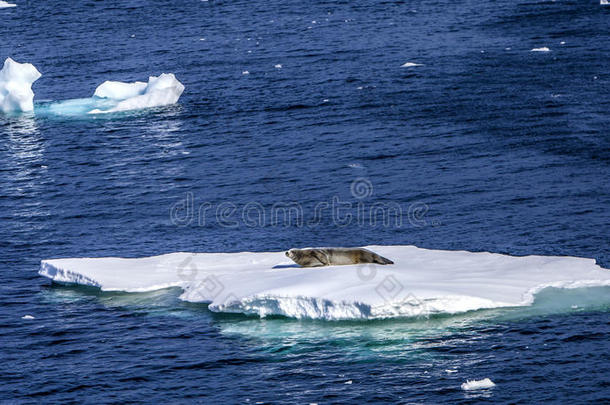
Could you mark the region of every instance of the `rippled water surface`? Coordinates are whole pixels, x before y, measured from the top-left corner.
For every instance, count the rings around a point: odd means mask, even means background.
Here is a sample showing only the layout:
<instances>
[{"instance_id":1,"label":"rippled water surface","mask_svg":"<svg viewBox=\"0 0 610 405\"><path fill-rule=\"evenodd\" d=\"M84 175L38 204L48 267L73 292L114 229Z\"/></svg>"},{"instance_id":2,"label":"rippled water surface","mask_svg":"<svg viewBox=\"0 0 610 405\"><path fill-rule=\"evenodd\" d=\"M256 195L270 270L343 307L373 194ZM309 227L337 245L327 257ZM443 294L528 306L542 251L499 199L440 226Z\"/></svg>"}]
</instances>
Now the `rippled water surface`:
<instances>
[{"instance_id":1,"label":"rippled water surface","mask_svg":"<svg viewBox=\"0 0 610 405\"><path fill-rule=\"evenodd\" d=\"M293 246L324 245L412 244L426 248L500 252L514 255L545 254L589 257L610 268L610 140L609 9L594 1L389 1L385 2L107 1L64 2L15 0L17 8L0 9L0 56L34 64L44 74L35 84L35 115L0 116L0 400L49 403L159 401L217 403L360 403L523 402L560 401L566 403L610 401L610 289L543 290L533 307L477 312L458 316L367 322L325 322L212 314L205 306L181 302L175 289L139 294L102 293L94 289L56 286L36 274L41 258L111 256L139 257L178 251L218 252L283 250ZM103 80L144 81L163 72L173 72L187 88L177 106L101 117L53 114L54 101L90 96ZM340 201L355 204L353 181L366 180L365 204L399 204L405 220L401 224L339 223L326 215L314 226L270 222L251 227L238 211L251 202L267 209L278 203L300 203L307 220L320 202ZM212 209L171 221L170 208L191 197L195 206L233 204L237 211L220 221ZM498 385L492 389L468 393L459 389L462 381L489 377ZM400 67L407 61L423 66ZM547 46L550 52L529 52Z\"/></svg>"}]
</instances>

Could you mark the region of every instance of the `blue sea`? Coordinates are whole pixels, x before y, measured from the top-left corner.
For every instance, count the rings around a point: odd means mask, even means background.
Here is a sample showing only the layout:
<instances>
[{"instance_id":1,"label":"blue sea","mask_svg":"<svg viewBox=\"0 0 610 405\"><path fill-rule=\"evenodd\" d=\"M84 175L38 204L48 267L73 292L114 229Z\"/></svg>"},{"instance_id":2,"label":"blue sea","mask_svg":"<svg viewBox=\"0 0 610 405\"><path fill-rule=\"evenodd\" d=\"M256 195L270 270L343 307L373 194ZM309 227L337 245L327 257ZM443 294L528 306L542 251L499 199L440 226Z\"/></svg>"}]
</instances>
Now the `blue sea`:
<instances>
[{"instance_id":1,"label":"blue sea","mask_svg":"<svg viewBox=\"0 0 610 405\"><path fill-rule=\"evenodd\" d=\"M367 321L323 321L213 313L204 305L181 301L179 288L141 293L102 292L94 288L56 285L37 274L42 259L72 257L143 257L178 251L197 252L275 251L304 246L415 245L422 248L495 252L513 255L555 255L594 258L601 267L610 268L610 8L595 0L517 1L214 1L90 1L74 2L13 0L17 7L0 9L0 58L32 63L44 74L34 85L35 114L0 116L0 403L208 403L212 404L451 403L597 403L610 402L610 287L542 291L532 306L478 311L463 314ZM178 104L168 107L99 116L53 113L53 105L61 100L89 97L104 80L143 81L164 72L173 72L186 88ZM325 216L312 227L297 223L265 221L254 226L234 213L251 202L267 209L278 203L299 203L309 219L320 201L355 202L354 182L366 185L366 203L399 204L406 221L340 223ZM208 204L230 208L219 217L212 209L177 222L171 209L190 199L193 207ZM497 386L479 391L462 391L462 382L490 378ZM549 52L530 52L546 46ZM408 61L422 66L402 67Z\"/></svg>"}]
</instances>

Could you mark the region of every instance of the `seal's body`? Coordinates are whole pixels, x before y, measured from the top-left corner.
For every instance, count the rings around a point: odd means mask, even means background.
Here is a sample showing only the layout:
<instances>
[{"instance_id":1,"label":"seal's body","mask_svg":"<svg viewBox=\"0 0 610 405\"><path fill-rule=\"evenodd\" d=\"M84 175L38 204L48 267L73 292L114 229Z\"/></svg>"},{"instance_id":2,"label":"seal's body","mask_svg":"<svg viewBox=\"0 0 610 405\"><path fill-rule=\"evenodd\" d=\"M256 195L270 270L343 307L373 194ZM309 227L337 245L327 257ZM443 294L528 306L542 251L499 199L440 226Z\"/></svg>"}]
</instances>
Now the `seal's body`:
<instances>
[{"instance_id":1,"label":"seal's body","mask_svg":"<svg viewBox=\"0 0 610 405\"><path fill-rule=\"evenodd\" d=\"M364 263L373 263L385 265L388 264L395 264L390 260L385 258L369 250L362 248L307 248L305 249L291 249L285 253L287 257L291 258L294 262L304 267L314 267L334 265L350 265Z\"/></svg>"}]
</instances>

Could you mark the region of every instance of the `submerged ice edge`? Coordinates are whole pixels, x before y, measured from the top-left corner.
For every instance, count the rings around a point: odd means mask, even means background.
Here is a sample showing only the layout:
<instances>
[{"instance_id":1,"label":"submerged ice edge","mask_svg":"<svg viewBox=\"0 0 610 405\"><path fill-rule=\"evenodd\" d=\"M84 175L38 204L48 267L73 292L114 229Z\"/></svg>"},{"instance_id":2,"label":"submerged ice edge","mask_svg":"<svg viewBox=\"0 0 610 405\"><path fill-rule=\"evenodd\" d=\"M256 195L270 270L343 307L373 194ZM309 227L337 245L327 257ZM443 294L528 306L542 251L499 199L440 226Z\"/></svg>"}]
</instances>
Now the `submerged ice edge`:
<instances>
[{"instance_id":1,"label":"submerged ice edge","mask_svg":"<svg viewBox=\"0 0 610 405\"><path fill-rule=\"evenodd\" d=\"M566 289L610 286L610 271L601 268L591 259L537 256L517 257L487 253L435 251L406 246L376 246L371 249L397 260L395 266L334 266L319 268L302 268L285 265L283 252L253 253L176 253L138 259L105 258L43 260L39 273L57 282L87 285L107 291L143 292L178 286L184 291L180 297L183 301L207 303L212 312L240 313L264 317L272 315L323 320L376 319L418 317L436 314L456 314L475 310L532 305L536 294L548 287Z\"/></svg>"}]
</instances>

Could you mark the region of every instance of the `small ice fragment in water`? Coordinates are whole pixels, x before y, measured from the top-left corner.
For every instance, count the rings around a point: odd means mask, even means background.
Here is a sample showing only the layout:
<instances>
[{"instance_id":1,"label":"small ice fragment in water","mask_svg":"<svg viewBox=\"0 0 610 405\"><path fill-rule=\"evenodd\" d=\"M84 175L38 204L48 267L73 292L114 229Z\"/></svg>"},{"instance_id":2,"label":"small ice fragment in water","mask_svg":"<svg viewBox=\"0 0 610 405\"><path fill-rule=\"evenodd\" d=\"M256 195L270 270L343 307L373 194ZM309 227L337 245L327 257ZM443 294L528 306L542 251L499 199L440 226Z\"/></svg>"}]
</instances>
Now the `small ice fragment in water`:
<instances>
[{"instance_id":1,"label":"small ice fragment in water","mask_svg":"<svg viewBox=\"0 0 610 405\"><path fill-rule=\"evenodd\" d=\"M561 41L560 44L563 45L566 43L565 41Z\"/></svg>"},{"instance_id":2,"label":"small ice fragment in water","mask_svg":"<svg viewBox=\"0 0 610 405\"><path fill-rule=\"evenodd\" d=\"M508 47L504 49L507 50L507 51L512 49L509 47Z\"/></svg>"},{"instance_id":3,"label":"small ice fragment in water","mask_svg":"<svg viewBox=\"0 0 610 405\"><path fill-rule=\"evenodd\" d=\"M329 102L329 99L323 99L323 103Z\"/></svg>"},{"instance_id":4,"label":"small ice fragment in water","mask_svg":"<svg viewBox=\"0 0 610 405\"><path fill-rule=\"evenodd\" d=\"M25 315L21 318L25 320L30 320L35 319L35 317L31 315L27 314L29 315Z\"/></svg>"},{"instance_id":5,"label":"small ice fragment in water","mask_svg":"<svg viewBox=\"0 0 610 405\"><path fill-rule=\"evenodd\" d=\"M423 66L423 64L420 64L412 62L407 62L400 66L403 67L410 67Z\"/></svg>"},{"instance_id":6,"label":"small ice fragment in water","mask_svg":"<svg viewBox=\"0 0 610 405\"><path fill-rule=\"evenodd\" d=\"M494 384L489 378L484 378L486 379L478 380L467 380L465 383L461 384L462 391L463 390L474 390L490 388L495 386L495 382Z\"/></svg>"},{"instance_id":7,"label":"small ice fragment in water","mask_svg":"<svg viewBox=\"0 0 610 405\"><path fill-rule=\"evenodd\" d=\"M454 373L455 373L458 371L454 369L446 369L445 372L449 374Z\"/></svg>"},{"instance_id":8,"label":"small ice fragment in water","mask_svg":"<svg viewBox=\"0 0 610 405\"><path fill-rule=\"evenodd\" d=\"M203 38L198 39L201 41L205 41L207 39Z\"/></svg>"},{"instance_id":9,"label":"small ice fragment in water","mask_svg":"<svg viewBox=\"0 0 610 405\"><path fill-rule=\"evenodd\" d=\"M578 305L572 305L571 308L573 309L577 309L578 307Z\"/></svg>"},{"instance_id":10,"label":"small ice fragment in water","mask_svg":"<svg viewBox=\"0 0 610 405\"><path fill-rule=\"evenodd\" d=\"M350 385L354 382L351 380L346 381L344 384L349 385Z\"/></svg>"},{"instance_id":11,"label":"small ice fragment in water","mask_svg":"<svg viewBox=\"0 0 610 405\"><path fill-rule=\"evenodd\" d=\"M363 88L364 87L360 86L356 88L359 90L362 90Z\"/></svg>"},{"instance_id":12,"label":"small ice fragment in water","mask_svg":"<svg viewBox=\"0 0 610 405\"><path fill-rule=\"evenodd\" d=\"M280 64L276 64L274 67L277 69L281 69L282 67L282 65Z\"/></svg>"},{"instance_id":13,"label":"small ice fragment in water","mask_svg":"<svg viewBox=\"0 0 610 405\"><path fill-rule=\"evenodd\" d=\"M542 47L540 48L535 48L531 49L531 52L548 52L551 50L547 47Z\"/></svg>"},{"instance_id":14,"label":"small ice fragment in water","mask_svg":"<svg viewBox=\"0 0 610 405\"><path fill-rule=\"evenodd\" d=\"M5 1L0 0L0 8L7 8L16 7L16 4L9 3Z\"/></svg>"},{"instance_id":15,"label":"small ice fragment in water","mask_svg":"<svg viewBox=\"0 0 610 405\"><path fill-rule=\"evenodd\" d=\"M250 72L246 70L242 72L242 75L248 75L249 73Z\"/></svg>"},{"instance_id":16,"label":"small ice fragment in water","mask_svg":"<svg viewBox=\"0 0 610 405\"><path fill-rule=\"evenodd\" d=\"M600 5L610 5L610 4L609 0L600 0Z\"/></svg>"}]
</instances>

